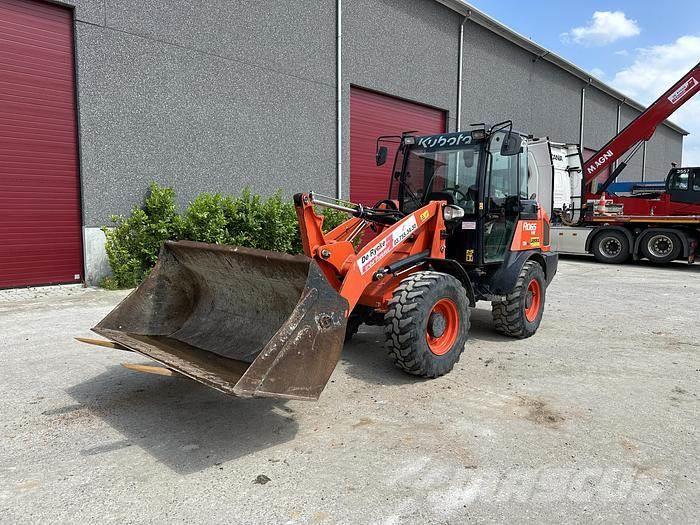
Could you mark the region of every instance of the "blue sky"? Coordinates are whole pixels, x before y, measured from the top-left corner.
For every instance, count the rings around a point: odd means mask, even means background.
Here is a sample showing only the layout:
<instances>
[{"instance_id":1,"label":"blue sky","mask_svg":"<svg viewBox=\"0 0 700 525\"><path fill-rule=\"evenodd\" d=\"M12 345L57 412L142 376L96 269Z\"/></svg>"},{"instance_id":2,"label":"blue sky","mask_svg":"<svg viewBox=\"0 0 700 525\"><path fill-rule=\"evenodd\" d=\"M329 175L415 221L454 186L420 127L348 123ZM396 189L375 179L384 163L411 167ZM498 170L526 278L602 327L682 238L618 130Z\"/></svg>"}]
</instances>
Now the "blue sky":
<instances>
[{"instance_id":1,"label":"blue sky","mask_svg":"<svg viewBox=\"0 0 700 525\"><path fill-rule=\"evenodd\" d=\"M468 0L470 4L518 32L582 68L639 102L649 104L700 60L700 0L670 0L665 2L641 0L567 2L547 0L525 3L513 0ZM670 118L690 132L684 142L683 165L700 165L700 93Z\"/></svg>"}]
</instances>

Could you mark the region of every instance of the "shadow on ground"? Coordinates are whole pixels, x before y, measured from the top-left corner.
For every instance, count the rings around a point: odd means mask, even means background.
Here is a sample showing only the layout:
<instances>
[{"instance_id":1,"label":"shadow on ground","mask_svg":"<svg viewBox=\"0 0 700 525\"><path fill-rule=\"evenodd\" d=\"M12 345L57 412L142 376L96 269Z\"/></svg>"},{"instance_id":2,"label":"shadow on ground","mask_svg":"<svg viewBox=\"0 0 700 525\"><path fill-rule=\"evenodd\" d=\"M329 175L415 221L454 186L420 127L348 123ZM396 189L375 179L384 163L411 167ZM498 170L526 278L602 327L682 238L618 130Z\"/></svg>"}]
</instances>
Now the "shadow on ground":
<instances>
[{"instance_id":1,"label":"shadow on ground","mask_svg":"<svg viewBox=\"0 0 700 525\"><path fill-rule=\"evenodd\" d=\"M140 447L173 470L182 474L190 474L293 439L298 429L293 410L285 405L285 401L264 399L244 399L227 396L193 381L135 373L116 366L99 375L69 389L68 393L78 402L77 409L85 407L123 435L123 440L100 445L80 451L84 455L94 455L134 445Z\"/></svg>"},{"instance_id":2,"label":"shadow on ground","mask_svg":"<svg viewBox=\"0 0 700 525\"><path fill-rule=\"evenodd\" d=\"M344 371L349 375L364 382L376 385L400 385L425 380L406 373L396 368L385 347L385 340L383 328L376 326L362 326L359 332L345 345L341 359L342 363L348 366ZM471 324L467 346L465 352L469 350L470 341L514 342L513 338L501 335L494 331L492 315L490 310L472 308L470 315Z\"/></svg>"}]
</instances>

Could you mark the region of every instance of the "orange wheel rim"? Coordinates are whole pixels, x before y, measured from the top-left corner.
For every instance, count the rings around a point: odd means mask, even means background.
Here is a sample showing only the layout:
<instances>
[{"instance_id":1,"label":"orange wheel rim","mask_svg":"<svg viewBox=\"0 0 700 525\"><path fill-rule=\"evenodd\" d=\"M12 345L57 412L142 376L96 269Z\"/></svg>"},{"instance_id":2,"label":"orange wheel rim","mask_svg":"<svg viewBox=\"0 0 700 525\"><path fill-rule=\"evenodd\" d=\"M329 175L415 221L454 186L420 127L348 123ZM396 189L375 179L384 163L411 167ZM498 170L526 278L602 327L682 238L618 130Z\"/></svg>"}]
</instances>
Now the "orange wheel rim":
<instances>
[{"instance_id":1,"label":"orange wheel rim","mask_svg":"<svg viewBox=\"0 0 700 525\"><path fill-rule=\"evenodd\" d=\"M539 313L542 299L541 286L537 279L532 279L529 284L526 292L525 309L525 316L528 321L531 322L535 321Z\"/></svg>"},{"instance_id":2,"label":"orange wheel rim","mask_svg":"<svg viewBox=\"0 0 700 525\"><path fill-rule=\"evenodd\" d=\"M443 355L449 352L457 339L459 328L459 320L458 309L456 303L450 299L443 298L436 303L430 313L426 333L427 342L431 352L436 355Z\"/></svg>"}]
</instances>

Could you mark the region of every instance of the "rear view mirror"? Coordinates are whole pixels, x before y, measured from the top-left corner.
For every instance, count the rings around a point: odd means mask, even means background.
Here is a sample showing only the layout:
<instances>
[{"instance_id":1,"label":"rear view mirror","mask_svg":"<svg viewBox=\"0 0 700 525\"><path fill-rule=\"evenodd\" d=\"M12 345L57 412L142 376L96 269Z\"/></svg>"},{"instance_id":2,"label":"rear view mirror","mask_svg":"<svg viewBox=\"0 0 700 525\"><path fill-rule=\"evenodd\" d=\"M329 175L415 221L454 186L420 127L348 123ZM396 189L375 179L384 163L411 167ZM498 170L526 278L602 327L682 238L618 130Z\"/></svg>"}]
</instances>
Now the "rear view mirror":
<instances>
[{"instance_id":1,"label":"rear view mirror","mask_svg":"<svg viewBox=\"0 0 700 525\"><path fill-rule=\"evenodd\" d=\"M473 167L475 158L474 151L474 150L470 148L468 149L463 150L463 161L465 168L469 168Z\"/></svg>"},{"instance_id":2,"label":"rear view mirror","mask_svg":"<svg viewBox=\"0 0 700 525\"><path fill-rule=\"evenodd\" d=\"M376 164L377 166L381 166L386 163L387 158L388 154L388 150L386 146L382 146L377 149L376 156Z\"/></svg>"},{"instance_id":3,"label":"rear view mirror","mask_svg":"<svg viewBox=\"0 0 700 525\"><path fill-rule=\"evenodd\" d=\"M520 136L516 133L512 132L507 132L504 136L503 142L501 148L501 152L500 152L502 156L513 156L518 154L521 150L521 140Z\"/></svg>"}]
</instances>

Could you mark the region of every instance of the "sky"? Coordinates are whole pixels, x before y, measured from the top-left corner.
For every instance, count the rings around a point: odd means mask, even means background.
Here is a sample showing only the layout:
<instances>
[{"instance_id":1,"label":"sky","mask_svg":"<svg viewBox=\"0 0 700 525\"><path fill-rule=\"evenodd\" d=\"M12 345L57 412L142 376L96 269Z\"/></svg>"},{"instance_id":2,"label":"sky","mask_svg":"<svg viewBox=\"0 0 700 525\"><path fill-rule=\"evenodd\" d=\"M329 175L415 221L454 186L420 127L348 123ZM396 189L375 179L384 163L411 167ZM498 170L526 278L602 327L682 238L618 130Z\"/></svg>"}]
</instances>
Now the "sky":
<instances>
[{"instance_id":1,"label":"sky","mask_svg":"<svg viewBox=\"0 0 700 525\"><path fill-rule=\"evenodd\" d=\"M636 101L648 105L672 85L700 60L700 0L668 0L664 2L645 0L591 0L572 2L541 0L526 3L514 0L467 0L468 3L519 33L568 60ZM700 166L700 93L673 114L670 119L691 133L684 139L683 166Z\"/></svg>"}]
</instances>

